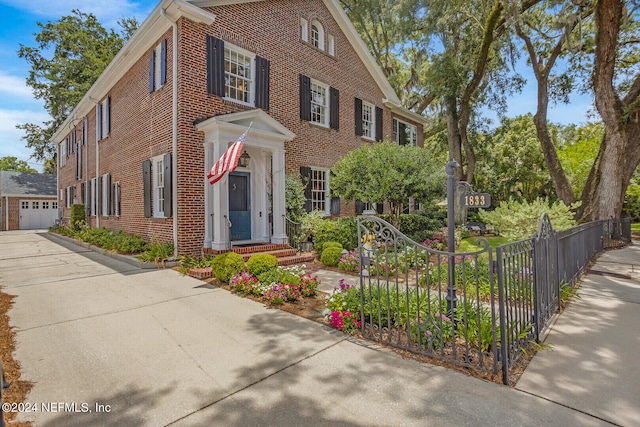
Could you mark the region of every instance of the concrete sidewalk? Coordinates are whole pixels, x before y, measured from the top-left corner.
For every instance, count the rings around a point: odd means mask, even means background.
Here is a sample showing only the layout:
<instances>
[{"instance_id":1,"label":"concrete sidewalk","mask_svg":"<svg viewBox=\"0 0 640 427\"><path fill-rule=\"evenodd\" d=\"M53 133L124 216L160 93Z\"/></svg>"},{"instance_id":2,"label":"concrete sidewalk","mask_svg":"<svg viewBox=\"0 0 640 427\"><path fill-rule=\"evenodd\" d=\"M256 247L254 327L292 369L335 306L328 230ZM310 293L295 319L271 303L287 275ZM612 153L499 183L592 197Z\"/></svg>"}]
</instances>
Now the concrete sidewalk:
<instances>
[{"instance_id":1,"label":"concrete sidewalk","mask_svg":"<svg viewBox=\"0 0 640 427\"><path fill-rule=\"evenodd\" d=\"M26 401L35 404L39 412L21 413L18 419L34 421L36 426L138 425L231 426L278 425L419 426L610 425L606 420L532 394L477 379L454 371L401 358L397 354L345 336L319 324L226 292L171 270L143 270L74 245L32 232L1 232L0 237L0 284L6 292L17 296L9 317L17 333L16 357L22 364L23 378L35 384ZM620 363L629 370L635 367L628 358ZM589 384L595 394L600 384Z\"/></svg>"},{"instance_id":2,"label":"concrete sidewalk","mask_svg":"<svg viewBox=\"0 0 640 427\"><path fill-rule=\"evenodd\" d=\"M622 250L613 250L602 253L585 278L578 292L579 298L572 301L553 326L545 342L550 348L537 353L516 385L517 389L558 403L617 425L631 426L640 424L640 370L638 366L640 351L640 241Z\"/></svg>"}]
</instances>

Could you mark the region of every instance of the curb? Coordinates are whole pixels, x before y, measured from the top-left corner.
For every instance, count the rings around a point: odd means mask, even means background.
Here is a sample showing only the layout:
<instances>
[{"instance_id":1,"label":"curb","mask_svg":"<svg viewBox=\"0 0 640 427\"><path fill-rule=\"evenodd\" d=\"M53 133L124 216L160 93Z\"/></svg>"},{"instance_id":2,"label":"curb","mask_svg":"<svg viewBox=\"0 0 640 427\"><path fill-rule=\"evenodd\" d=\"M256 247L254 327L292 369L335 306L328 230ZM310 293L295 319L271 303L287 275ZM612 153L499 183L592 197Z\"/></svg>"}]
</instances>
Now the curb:
<instances>
[{"instance_id":1,"label":"curb","mask_svg":"<svg viewBox=\"0 0 640 427\"><path fill-rule=\"evenodd\" d=\"M47 237L52 237L52 240L58 240L62 241L86 248L96 253L107 256L112 258L142 269L152 269L171 268L180 264L180 262L175 260L168 260L161 264L140 261L134 256L121 254L106 250L79 240L48 231L46 234Z\"/></svg>"}]
</instances>

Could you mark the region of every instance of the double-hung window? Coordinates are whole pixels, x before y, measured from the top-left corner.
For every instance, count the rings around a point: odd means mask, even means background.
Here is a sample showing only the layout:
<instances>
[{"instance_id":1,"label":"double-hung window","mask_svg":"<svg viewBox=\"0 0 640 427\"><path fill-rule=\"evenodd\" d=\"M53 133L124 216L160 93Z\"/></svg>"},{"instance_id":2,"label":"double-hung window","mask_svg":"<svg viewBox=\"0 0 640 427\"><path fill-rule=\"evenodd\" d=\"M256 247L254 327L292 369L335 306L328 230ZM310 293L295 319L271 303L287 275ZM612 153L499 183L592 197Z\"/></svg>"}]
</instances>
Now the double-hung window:
<instances>
[{"instance_id":1,"label":"double-hung window","mask_svg":"<svg viewBox=\"0 0 640 427\"><path fill-rule=\"evenodd\" d=\"M267 110L269 110L270 61L245 50L232 45L212 36L207 36L207 93L219 96L231 101Z\"/></svg>"},{"instance_id":2,"label":"double-hung window","mask_svg":"<svg viewBox=\"0 0 640 427\"><path fill-rule=\"evenodd\" d=\"M103 101L96 105L96 138L98 141L108 136L110 132L110 127L111 121L110 117L111 113L111 97L107 96Z\"/></svg>"},{"instance_id":3,"label":"double-hung window","mask_svg":"<svg viewBox=\"0 0 640 427\"><path fill-rule=\"evenodd\" d=\"M327 214L329 214L329 170L325 169L321 169L311 168L310 182L311 186L311 204L312 210L318 210Z\"/></svg>"},{"instance_id":4,"label":"double-hung window","mask_svg":"<svg viewBox=\"0 0 640 427\"><path fill-rule=\"evenodd\" d=\"M152 196L153 202L153 217L164 217L164 209L165 195L164 190L165 186L164 181L164 167L163 156L157 156L152 159L152 163L153 173L152 171L153 192Z\"/></svg>"},{"instance_id":5,"label":"double-hung window","mask_svg":"<svg viewBox=\"0 0 640 427\"><path fill-rule=\"evenodd\" d=\"M329 107L327 98L328 86L314 80L312 80L310 85L311 93L311 122L324 126L328 126L328 111Z\"/></svg>"},{"instance_id":6,"label":"double-hung window","mask_svg":"<svg viewBox=\"0 0 640 427\"><path fill-rule=\"evenodd\" d=\"M394 117L393 122L393 128L394 140L400 145L417 145L417 126L404 122Z\"/></svg>"},{"instance_id":7,"label":"double-hung window","mask_svg":"<svg viewBox=\"0 0 640 427\"><path fill-rule=\"evenodd\" d=\"M234 101L249 105L253 104L253 64L255 56L245 51L230 46L226 44L224 50L225 86L225 97Z\"/></svg>"},{"instance_id":8,"label":"double-hung window","mask_svg":"<svg viewBox=\"0 0 640 427\"><path fill-rule=\"evenodd\" d=\"M324 127L328 127L334 129L339 129L339 90L326 84L303 75L300 75L300 118Z\"/></svg>"},{"instance_id":9,"label":"double-hung window","mask_svg":"<svg viewBox=\"0 0 640 427\"><path fill-rule=\"evenodd\" d=\"M375 126L374 105L364 102L363 101L362 108L362 136L369 139L374 139L375 133Z\"/></svg>"}]
</instances>

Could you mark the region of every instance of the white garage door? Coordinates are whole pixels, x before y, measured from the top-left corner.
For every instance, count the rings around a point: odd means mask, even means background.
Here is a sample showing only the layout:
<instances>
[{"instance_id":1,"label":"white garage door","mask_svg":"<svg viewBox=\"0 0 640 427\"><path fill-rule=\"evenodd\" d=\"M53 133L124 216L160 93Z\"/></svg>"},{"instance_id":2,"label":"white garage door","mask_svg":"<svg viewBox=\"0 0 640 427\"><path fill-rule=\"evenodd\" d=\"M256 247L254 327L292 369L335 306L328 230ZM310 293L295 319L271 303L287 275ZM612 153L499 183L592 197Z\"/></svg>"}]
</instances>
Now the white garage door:
<instances>
[{"instance_id":1,"label":"white garage door","mask_svg":"<svg viewBox=\"0 0 640 427\"><path fill-rule=\"evenodd\" d=\"M20 229L24 230L31 229L45 229L54 224L54 223L57 218L57 201L27 200L20 200Z\"/></svg>"}]
</instances>

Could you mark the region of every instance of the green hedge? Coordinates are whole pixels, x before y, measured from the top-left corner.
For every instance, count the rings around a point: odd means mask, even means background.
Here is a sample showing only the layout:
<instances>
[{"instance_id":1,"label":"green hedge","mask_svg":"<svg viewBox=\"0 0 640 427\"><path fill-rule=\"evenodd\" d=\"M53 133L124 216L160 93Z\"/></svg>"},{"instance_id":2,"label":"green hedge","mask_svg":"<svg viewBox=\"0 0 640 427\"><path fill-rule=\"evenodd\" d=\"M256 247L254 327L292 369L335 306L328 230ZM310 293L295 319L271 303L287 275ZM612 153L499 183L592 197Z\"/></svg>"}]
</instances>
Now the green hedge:
<instances>
[{"instance_id":1,"label":"green hedge","mask_svg":"<svg viewBox=\"0 0 640 427\"><path fill-rule=\"evenodd\" d=\"M242 256L234 252L225 252L227 253L220 254L214 257L211 262L212 273L216 278L222 282L228 283L231 278L236 274L241 272L245 266Z\"/></svg>"},{"instance_id":2,"label":"green hedge","mask_svg":"<svg viewBox=\"0 0 640 427\"><path fill-rule=\"evenodd\" d=\"M251 256L248 260L246 264L247 272L255 276L259 276L261 274L274 269L278 268L278 261L277 257L271 254L256 254Z\"/></svg>"}]
</instances>

